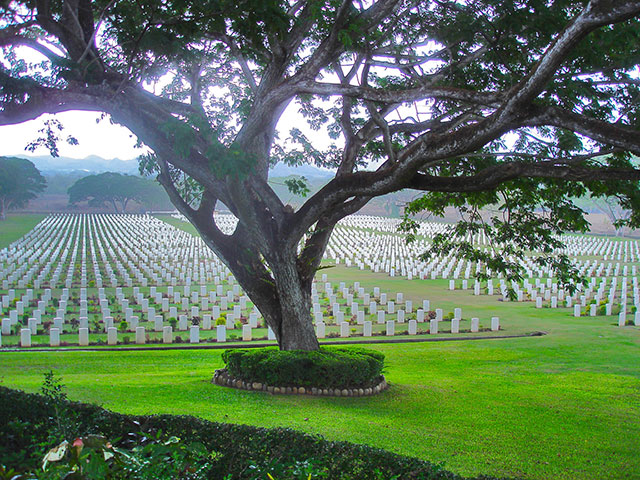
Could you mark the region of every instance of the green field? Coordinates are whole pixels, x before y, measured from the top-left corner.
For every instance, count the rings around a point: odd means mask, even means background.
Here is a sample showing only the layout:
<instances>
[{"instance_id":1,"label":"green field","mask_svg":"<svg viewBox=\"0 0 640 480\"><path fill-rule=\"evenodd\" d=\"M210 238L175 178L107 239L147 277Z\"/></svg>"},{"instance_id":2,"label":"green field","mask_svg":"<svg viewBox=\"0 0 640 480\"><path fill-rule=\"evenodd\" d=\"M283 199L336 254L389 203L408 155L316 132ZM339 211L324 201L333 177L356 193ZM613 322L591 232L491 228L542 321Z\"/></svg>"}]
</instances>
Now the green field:
<instances>
[{"instance_id":1,"label":"green field","mask_svg":"<svg viewBox=\"0 0 640 480\"><path fill-rule=\"evenodd\" d=\"M386 354L386 377L392 388L373 398L325 398L282 396L228 389L210 384L214 369L222 367L221 350L182 350L126 352L5 352L0 355L0 384L37 392L46 371L52 368L62 377L71 399L97 403L115 411L138 414L164 413L189 414L216 421L271 426L286 426L340 440L366 444L444 464L446 468L462 474L488 474L540 479L603 479L640 478L640 456L637 452L640 435L640 327L618 328L616 317L571 317L568 309L536 309L533 303L500 302L497 297L473 296L471 291L446 291L447 281L409 281L338 266L324 271L332 282L359 282L367 287L376 285L390 292L401 291L416 302L426 297L445 312L462 305L464 318L478 316L485 325L491 315L500 316L503 335L536 331L548 332L544 336L512 339L418 343L369 346Z\"/></svg>"},{"instance_id":2,"label":"green field","mask_svg":"<svg viewBox=\"0 0 640 480\"><path fill-rule=\"evenodd\" d=\"M36 225L47 216L46 215L38 214L9 214L6 219L0 221L0 249L7 247L10 244L27 233Z\"/></svg>"}]
</instances>

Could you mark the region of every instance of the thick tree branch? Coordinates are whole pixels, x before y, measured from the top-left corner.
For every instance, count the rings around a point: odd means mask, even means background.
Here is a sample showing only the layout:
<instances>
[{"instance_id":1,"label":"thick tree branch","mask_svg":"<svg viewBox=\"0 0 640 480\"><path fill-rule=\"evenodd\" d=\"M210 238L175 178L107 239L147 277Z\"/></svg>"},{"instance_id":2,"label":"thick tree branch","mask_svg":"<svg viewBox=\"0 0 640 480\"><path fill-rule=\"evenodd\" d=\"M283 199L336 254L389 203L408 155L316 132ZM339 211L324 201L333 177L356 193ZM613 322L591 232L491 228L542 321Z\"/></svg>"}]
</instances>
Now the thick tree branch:
<instances>
[{"instance_id":1,"label":"thick tree branch","mask_svg":"<svg viewBox=\"0 0 640 480\"><path fill-rule=\"evenodd\" d=\"M579 133L599 142L614 146L631 152L636 155L640 155L640 132L637 130L622 124L613 124L578 114L556 107L532 107L530 117L524 124L528 126L538 126L549 125Z\"/></svg>"},{"instance_id":2,"label":"thick tree branch","mask_svg":"<svg viewBox=\"0 0 640 480\"><path fill-rule=\"evenodd\" d=\"M514 162L501 163L484 169L475 175L451 177L442 177L417 173L407 186L419 190L445 192L474 192L494 190L502 183L520 178L554 179L585 182L621 180L626 181L640 181L640 170L634 169L625 169L604 167L600 168L588 167L577 165L568 165L552 161L534 163Z\"/></svg>"},{"instance_id":3,"label":"thick tree branch","mask_svg":"<svg viewBox=\"0 0 640 480\"><path fill-rule=\"evenodd\" d=\"M414 88L393 90L387 89L379 89L366 86L334 84L308 81L295 84L297 94L313 94L329 96L344 96L382 103L395 103L412 102L430 99L448 100L489 107L497 107L505 98L504 93L481 92L452 87L424 86Z\"/></svg>"},{"instance_id":4,"label":"thick tree branch","mask_svg":"<svg viewBox=\"0 0 640 480\"><path fill-rule=\"evenodd\" d=\"M297 268L301 279L305 282L311 283L315 274L321 263L322 257L334 228L335 222L331 223L322 218L316 224L313 231L307 239L302 250L297 259Z\"/></svg>"},{"instance_id":5,"label":"thick tree branch","mask_svg":"<svg viewBox=\"0 0 640 480\"><path fill-rule=\"evenodd\" d=\"M50 60L55 65L60 65L65 63L66 59L60 56L36 40L22 35L0 35L0 47L9 46L24 46L38 52ZM3 30L1 33L5 33Z\"/></svg>"}]
</instances>

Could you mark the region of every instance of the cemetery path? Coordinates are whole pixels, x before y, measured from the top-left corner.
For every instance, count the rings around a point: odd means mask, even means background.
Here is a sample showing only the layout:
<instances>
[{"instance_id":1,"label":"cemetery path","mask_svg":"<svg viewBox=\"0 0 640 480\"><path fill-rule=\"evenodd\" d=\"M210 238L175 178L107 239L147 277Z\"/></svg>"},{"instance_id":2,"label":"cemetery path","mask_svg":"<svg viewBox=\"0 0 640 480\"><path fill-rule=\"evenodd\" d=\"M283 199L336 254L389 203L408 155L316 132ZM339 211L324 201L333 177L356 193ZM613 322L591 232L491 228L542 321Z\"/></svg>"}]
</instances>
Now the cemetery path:
<instances>
[{"instance_id":1,"label":"cemetery path","mask_svg":"<svg viewBox=\"0 0 640 480\"><path fill-rule=\"evenodd\" d=\"M4 348L0 349L0 353L31 352L72 352L76 351L89 352L139 351L193 350L202 350L262 348L272 346L277 346L273 343L266 343L252 342L249 344L231 344L199 345L147 346L115 347L76 347L54 348L32 348L28 349L20 348ZM464 341L481 340L495 340L534 337L548 335L548 333L543 331L535 331L530 333L511 335L473 336L457 337L445 337L411 338L399 339L395 338L389 339L378 339L351 341L319 342L321 346L361 345L366 344L392 344L415 343L438 342Z\"/></svg>"}]
</instances>

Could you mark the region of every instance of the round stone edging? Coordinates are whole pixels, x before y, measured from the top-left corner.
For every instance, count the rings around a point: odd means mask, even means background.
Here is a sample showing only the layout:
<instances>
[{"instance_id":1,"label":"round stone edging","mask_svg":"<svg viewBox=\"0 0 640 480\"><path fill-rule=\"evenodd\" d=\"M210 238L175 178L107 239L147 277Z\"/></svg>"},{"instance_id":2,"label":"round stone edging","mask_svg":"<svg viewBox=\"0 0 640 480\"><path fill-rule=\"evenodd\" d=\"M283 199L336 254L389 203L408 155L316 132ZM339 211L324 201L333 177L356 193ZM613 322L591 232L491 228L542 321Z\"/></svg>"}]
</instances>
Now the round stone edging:
<instances>
[{"instance_id":1,"label":"round stone edging","mask_svg":"<svg viewBox=\"0 0 640 480\"><path fill-rule=\"evenodd\" d=\"M314 387L310 388L302 387L277 387L271 386L258 382L246 382L242 380L233 378L228 375L226 369L219 369L215 371L212 381L216 385L245 390L256 391L261 391L273 394L303 395L320 396L358 397L375 395L385 390L389 387L383 374L381 380L375 387L346 389L320 388Z\"/></svg>"}]
</instances>

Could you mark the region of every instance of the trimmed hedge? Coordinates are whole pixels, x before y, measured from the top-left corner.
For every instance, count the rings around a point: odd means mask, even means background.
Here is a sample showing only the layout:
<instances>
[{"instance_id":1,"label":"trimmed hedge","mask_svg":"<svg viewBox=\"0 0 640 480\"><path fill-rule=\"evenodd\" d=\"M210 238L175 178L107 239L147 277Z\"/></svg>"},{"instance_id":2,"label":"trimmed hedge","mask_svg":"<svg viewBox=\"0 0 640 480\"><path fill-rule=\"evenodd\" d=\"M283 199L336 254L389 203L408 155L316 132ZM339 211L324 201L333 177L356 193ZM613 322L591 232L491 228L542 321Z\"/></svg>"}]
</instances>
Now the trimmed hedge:
<instances>
[{"instance_id":1,"label":"trimmed hedge","mask_svg":"<svg viewBox=\"0 0 640 480\"><path fill-rule=\"evenodd\" d=\"M302 351L281 351L271 347L252 349L231 349L223 352L222 357L230 376L248 382L257 382L276 387L356 388L366 388L376 386L380 381L384 365L384 355L376 351L360 348L321 348L317 351L308 352Z\"/></svg>"},{"instance_id":2,"label":"trimmed hedge","mask_svg":"<svg viewBox=\"0 0 640 480\"><path fill-rule=\"evenodd\" d=\"M215 423L188 416L130 416L107 411L95 405L61 401L56 404L42 396L0 387L0 464L21 471L37 469L46 451L60 443L55 426L62 420L69 439L90 434L101 434L113 441L126 443L129 438L141 434L156 435L161 431L163 435L174 435L186 442L200 442L216 453L214 469L209 473L211 479L267 479L268 472L278 480L308 478L306 474L300 475L301 466L312 467L312 478L324 478L334 480L386 480L394 479L413 480L459 480L463 478L432 463L391 453L383 450L344 442L329 442L320 437L282 428L268 429L250 426ZM481 476L476 479L492 480L496 477Z\"/></svg>"}]
</instances>

